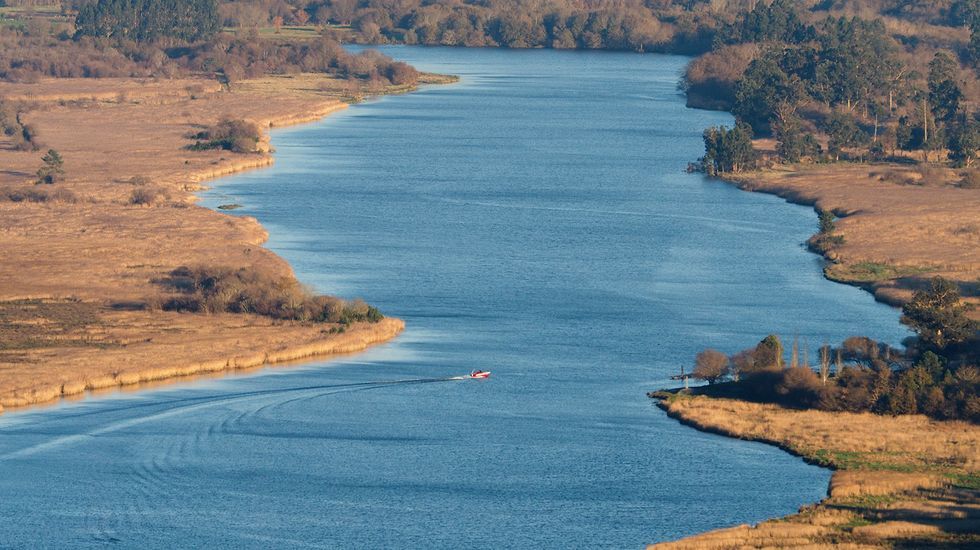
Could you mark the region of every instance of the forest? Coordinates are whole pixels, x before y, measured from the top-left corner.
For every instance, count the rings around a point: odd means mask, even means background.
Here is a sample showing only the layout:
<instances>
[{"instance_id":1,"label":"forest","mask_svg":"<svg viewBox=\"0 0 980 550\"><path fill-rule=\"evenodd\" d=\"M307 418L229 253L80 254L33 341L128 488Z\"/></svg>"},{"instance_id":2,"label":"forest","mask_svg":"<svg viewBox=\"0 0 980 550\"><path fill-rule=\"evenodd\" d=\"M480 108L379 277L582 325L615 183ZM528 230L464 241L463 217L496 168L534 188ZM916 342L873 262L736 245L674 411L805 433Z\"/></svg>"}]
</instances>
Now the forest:
<instances>
[{"instance_id":1,"label":"forest","mask_svg":"<svg viewBox=\"0 0 980 550\"><path fill-rule=\"evenodd\" d=\"M969 186L977 179L973 169L980 146L980 121L977 117L977 52L980 3L967 1L950 4L947 20L970 29L969 40L923 47L922 41L895 34L883 19L840 16L814 20L814 13L803 13L793 1L777 0L768 5L761 4L719 33L712 50L692 63L685 77L685 87L693 101L731 111L736 116L737 128L713 128L705 132L705 153L701 168L711 174L734 173L771 163L908 160L910 151L918 151L922 161L951 161L954 167L963 168L963 184ZM775 138L775 153L762 158L745 145L755 137Z\"/></svg>"}]
</instances>

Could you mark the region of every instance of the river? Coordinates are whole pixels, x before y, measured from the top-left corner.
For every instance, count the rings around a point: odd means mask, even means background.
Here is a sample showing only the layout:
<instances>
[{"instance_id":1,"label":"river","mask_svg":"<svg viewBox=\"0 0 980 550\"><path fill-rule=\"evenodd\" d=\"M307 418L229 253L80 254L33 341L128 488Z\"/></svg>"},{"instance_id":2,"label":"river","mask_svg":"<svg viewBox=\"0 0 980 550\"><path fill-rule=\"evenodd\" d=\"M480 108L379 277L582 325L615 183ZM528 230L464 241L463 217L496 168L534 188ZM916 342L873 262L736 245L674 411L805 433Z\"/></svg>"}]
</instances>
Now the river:
<instances>
[{"instance_id":1,"label":"river","mask_svg":"<svg viewBox=\"0 0 980 550\"><path fill-rule=\"evenodd\" d=\"M907 334L894 310L874 302L870 294L822 279L820 259L802 246L818 225L813 211L768 195L752 194L683 170L700 154L702 128L732 122L728 114L687 109L677 86L686 58L620 53L393 47L384 51L425 70L461 75L461 82L365 102L317 123L272 132L276 166L220 180L203 198L206 205L241 203L234 214L255 216L271 232L270 247L291 262L300 278L322 292L363 298L408 323L403 337L359 355L220 378L185 382L136 393L118 393L0 416L0 547L228 547L633 548L710 529L787 514L824 496L830 474L769 446L700 433L670 420L645 397L646 391L674 384L668 378L708 345L730 353L753 345L769 332L805 338L811 351L859 332L897 345ZM475 370L493 370L487 381L432 381Z\"/></svg>"}]
</instances>

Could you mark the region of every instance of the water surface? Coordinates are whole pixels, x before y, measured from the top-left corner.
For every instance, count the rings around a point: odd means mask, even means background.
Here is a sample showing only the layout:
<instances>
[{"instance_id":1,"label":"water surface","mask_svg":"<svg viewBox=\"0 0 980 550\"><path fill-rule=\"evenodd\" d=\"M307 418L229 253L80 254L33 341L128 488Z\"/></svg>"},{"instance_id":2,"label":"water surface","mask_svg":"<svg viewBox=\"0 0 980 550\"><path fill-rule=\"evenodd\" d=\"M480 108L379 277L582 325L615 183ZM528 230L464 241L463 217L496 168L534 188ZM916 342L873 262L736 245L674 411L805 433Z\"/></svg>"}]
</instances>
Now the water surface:
<instances>
[{"instance_id":1,"label":"water surface","mask_svg":"<svg viewBox=\"0 0 980 550\"><path fill-rule=\"evenodd\" d=\"M0 416L0 546L249 547L635 547L718 527L783 515L824 496L829 474L771 447L703 434L669 420L644 397L707 345L730 353L752 345L769 332L806 337L811 350L859 332L897 344L904 335L896 313L859 290L823 280L819 260L801 245L817 228L812 210L684 173L685 164L699 155L703 127L731 122L727 114L687 110L676 86L685 58L612 53L394 48L389 53L425 69L462 75L462 83L359 104L320 123L273 132L277 166L222 180L205 199L206 204L241 203L271 231L270 245L319 291L364 298L408 322L407 332L394 342L351 358L108 397ZM486 382L431 382L478 368L495 372Z\"/></svg>"}]
</instances>

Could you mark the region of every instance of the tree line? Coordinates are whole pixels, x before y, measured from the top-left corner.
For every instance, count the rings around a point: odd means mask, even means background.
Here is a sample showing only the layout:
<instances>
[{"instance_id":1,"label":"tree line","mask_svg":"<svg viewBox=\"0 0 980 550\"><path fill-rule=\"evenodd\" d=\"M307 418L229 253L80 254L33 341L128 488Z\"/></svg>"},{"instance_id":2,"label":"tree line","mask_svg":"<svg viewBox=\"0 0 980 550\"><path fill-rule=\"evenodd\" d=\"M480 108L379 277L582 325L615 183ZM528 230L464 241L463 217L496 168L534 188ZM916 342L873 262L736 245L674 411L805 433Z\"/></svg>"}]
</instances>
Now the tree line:
<instances>
[{"instance_id":1,"label":"tree line","mask_svg":"<svg viewBox=\"0 0 980 550\"><path fill-rule=\"evenodd\" d=\"M256 31L233 35L217 33L217 16L212 3L189 0L98 0L79 7L76 32L64 30L53 37L46 29L0 26L0 80L31 82L43 77L169 77L201 72L215 75L228 82L270 74L287 74L303 72L325 73L364 83L369 90L388 85L412 85L418 82L419 73L410 66L374 51L351 54L333 36L321 35L310 40L294 41L261 39ZM17 124L16 114L0 110L0 129L16 138L19 147L29 147L31 127Z\"/></svg>"},{"instance_id":2,"label":"tree line","mask_svg":"<svg viewBox=\"0 0 980 550\"><path fill-rule=\"evenodd\" d=\"M932 152L942 152L958 167L973 167L980 147L980 116L966 109L964 83L977 75L961 67L960 58L972 60L972 46L960 52L937 50L928 65L920 68L920 60L906 51L881 20L830 16L809 24L796 1L774 0L771 4L761 3L718 32L712 52L691 64L684 85L699 101L732 110L738 123L737 133L722 144L716 137L732 131L715 127L705 132L705 156L701 165L710 173L736 172L756 167L756 157L745 157L745 142L755 136L774 136L777 156L780 162L860 160L882 161L900 151L923 151L926 161ZM968 24L975 27L980 21L980 8L975 0L954 2L949 9L952 24ZM718 164L717 158L739 158L739 162Z\"/></svg>"},{"instance_id":3,"label":"tree line","mask_svg":"<svg viewBox=\"0 0 980 550\"><path fill-rule=\"evenodd\" d=\"M980 334L977 323L967 317L970 307L962 302L956 285L941 278L935 278L928 289L917 291L911 301L904 306L902 320L918 334L918 340L904 352L865 337L850 337L837 347L823 345L818 350L818 363L810 365L811 355L805 341L801 351L799 339L794 339L790 350L786 350L778 335L769 335L753 347L730 356L713 349L704 350L696 356L693 376L709 383L708 393L776 403L792 407L855 412L868 411L883 414L925 414L942 419L963 419L980 423Z\"/></svg>"}]
</instances>

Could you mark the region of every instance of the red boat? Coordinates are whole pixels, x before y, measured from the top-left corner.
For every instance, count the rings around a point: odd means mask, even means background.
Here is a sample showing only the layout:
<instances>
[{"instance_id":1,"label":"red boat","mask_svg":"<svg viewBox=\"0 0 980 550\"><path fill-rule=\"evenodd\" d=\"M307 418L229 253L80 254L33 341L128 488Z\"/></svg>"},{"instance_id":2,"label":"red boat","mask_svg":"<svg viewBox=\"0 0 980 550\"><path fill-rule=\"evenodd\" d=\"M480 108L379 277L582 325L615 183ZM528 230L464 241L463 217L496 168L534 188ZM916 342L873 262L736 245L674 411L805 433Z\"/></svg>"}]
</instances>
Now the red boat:
<instances>
[{"instance_id":1,"label":"red boat","mask_svg":"<svg viewBox=\"0 0 980 550\"><path fill-rule=\"evenodd\" d=\"M474 379L484 379L489 378L491 373L490 371L475 370L470 373L469 378Z\"/></svg>"}]
</instances>

